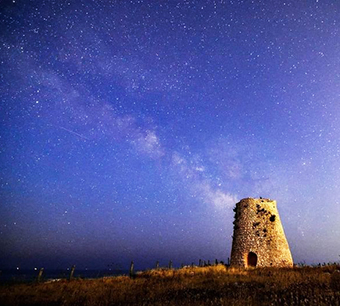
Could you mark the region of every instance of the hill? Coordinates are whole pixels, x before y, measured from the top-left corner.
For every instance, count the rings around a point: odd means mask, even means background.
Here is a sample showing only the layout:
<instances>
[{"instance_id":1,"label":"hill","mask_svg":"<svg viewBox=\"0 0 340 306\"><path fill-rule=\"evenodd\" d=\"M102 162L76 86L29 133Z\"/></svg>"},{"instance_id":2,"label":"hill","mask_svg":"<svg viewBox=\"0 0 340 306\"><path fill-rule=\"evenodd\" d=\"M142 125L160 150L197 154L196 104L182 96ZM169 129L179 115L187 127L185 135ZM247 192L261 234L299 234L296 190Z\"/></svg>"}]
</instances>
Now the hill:
<instances>
[{"instance_id":1,"label":"hill","mask_svg":"<svg viewBox=\"0 0 340 306\"><path fill-rule=\"evenodd\" d=\"M340 266L280 268L252 269L247 270L227 268L222 265L208 267L189 267L176 270L162 269L139 272L133 279L126 276L112 277L107 277L99 279L83 279L48 281L41 283L0 285L0 305L85 305L89 306L100 305L340 305Z\"/></svg>"}]
</instances>

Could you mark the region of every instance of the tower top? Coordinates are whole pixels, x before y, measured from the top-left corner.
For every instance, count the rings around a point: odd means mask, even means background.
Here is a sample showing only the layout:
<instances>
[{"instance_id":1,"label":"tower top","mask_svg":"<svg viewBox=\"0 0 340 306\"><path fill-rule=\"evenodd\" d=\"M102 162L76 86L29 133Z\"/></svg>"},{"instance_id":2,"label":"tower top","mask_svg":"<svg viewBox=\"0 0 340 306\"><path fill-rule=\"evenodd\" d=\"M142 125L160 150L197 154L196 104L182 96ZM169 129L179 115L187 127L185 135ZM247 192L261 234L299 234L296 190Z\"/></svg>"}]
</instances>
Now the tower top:
<instances>
[{"instance_id":1,"label":"tower top","mask_svg":"<svg viewBox=\"0 0 340 306\"><path fill-rule=\"evenodd\" d=\"M274 200L272 200L268 198L261 198L263 197L258 198L254 198L248 197L249 198L244 198L240 200L240 202L247 201L253 202L251 201L258 202L277 202Z\"/></svg>"}]
</instances>

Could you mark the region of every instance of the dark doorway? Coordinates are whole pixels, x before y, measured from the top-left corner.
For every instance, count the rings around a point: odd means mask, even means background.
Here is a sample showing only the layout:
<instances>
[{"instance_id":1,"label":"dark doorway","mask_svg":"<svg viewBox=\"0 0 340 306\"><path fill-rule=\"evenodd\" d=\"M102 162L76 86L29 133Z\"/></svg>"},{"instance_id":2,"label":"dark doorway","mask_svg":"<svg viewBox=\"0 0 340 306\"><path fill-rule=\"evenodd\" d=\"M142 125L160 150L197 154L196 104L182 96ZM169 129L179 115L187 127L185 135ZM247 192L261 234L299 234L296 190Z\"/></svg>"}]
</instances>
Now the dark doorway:
<instances>
[{"instance_id":1,"label":"dark doorway","mask_svg":"<svg viewBox=\"0 0 340 306\"><path fill-rule=\"evenodd\" d=\"M248 266L252 267L256 267L257 263L257 255L255 253L251 252L249 252L248 257Z\"/></svg>"}]
</instances>

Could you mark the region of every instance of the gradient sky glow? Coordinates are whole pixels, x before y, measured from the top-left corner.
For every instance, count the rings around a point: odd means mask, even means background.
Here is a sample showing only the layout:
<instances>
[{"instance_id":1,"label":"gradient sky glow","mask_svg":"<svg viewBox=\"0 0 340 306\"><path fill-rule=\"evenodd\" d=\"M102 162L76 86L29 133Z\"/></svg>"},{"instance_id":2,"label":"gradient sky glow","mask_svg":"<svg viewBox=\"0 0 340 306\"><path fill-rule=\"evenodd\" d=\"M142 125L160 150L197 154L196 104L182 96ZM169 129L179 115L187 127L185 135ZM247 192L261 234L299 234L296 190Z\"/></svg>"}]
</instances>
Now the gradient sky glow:
<instances>
[{"instance_id":1,"label":"gradient sky glow","mask_svg":"<svg viewBox=\"0 0 340 306\"><path fill-rule=\"evenodd\" d=\"M157 259L163 266L171 259L175 264L197 262L199 258L226 260L230 256L233 214L232 207L242 198L260 196L277 200L280 214L295 262L317 263L340 260L340 1L163 1L15 0L0 2L0 268L43 266L47 268L67 267L75 263L77 267L103 268L112 263L126 268L132 259L138 268L153 267Z\"/></svg>"}]
</instances>

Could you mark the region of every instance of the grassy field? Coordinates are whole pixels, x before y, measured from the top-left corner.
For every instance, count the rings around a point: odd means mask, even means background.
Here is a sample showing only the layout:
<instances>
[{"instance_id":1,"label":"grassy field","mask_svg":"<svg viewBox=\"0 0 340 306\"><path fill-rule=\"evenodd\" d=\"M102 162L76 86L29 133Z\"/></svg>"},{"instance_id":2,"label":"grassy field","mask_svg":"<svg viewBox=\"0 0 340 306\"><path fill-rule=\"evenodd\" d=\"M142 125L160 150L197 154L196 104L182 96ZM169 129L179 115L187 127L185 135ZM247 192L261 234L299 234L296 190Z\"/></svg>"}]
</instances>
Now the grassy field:
<instances>
[{"instance_id":1,"label":"grassy field","mask_svg":"<svg viewBox=\"0 0 340 306\"><path fill-rule=\"evenodd\" d=\"M340 266L330 266L313 268L309 267L286 269L264 269L242 270L227 268L221 264L217 266L207 267L184 268L177 270L152 270L138 274L133 280L125 276L104 278L92 280L75 279L71 281L44 282L37 284L16 284L0 286L0 305L154 305L336 305L340 306L340 270Z\"/></svg>"}]
</instances>

